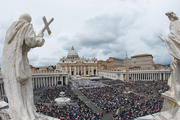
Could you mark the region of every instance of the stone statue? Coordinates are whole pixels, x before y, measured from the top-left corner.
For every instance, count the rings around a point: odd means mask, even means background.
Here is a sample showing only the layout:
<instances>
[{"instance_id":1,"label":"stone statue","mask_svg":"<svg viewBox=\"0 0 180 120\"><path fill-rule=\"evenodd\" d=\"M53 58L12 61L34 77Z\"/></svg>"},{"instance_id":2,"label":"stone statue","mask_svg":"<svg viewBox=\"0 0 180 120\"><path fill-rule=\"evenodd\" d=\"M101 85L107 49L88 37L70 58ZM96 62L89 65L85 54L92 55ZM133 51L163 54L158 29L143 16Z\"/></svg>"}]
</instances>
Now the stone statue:
<instances>
[{"instance_id":1,"label":"stone statue","mask_svg":"<svg viewBox=\"0 0 180 120\"><path fill-rule=\"evenodd\" d=\"M9 109L9 113L11 117L12 120L33 120L38 119L38 114L37 116L36 110L33 99L33 92L32 79L31 81L32 75L31 70L29 65L28 56L27 58L28 53L31 48L40 47L44 44L43 33L48 27L49 23L46 22L45 26L41 32L37 35L36 35L34 31L33 26L31 23L31 16L27 14L24 14L19 17L19 20L16 21L11 25L6 34L3 51L2 60L2 72L4 83L5 91L8 98Z\"/></svg>"},{"instance_id":2,"label":"stone statue","mask_svg":"<svg viewBox=\"0 0 180 120\"><path fill-rule=\"evenodd\" d=\"M166 14L171 22L170 25L169 30L170 28L170 32L168 36L169 37L165 37L161 35L160 37L165 43L167 47L170 54L173 58L171 62L171 66L172 72L170 77L168 81L168 85L170 86L170 90L166 92L169 96L175 99L179 106L180 104L180 22L178 18L174 12L168 12Z\"/></svg>"}]
</instances>

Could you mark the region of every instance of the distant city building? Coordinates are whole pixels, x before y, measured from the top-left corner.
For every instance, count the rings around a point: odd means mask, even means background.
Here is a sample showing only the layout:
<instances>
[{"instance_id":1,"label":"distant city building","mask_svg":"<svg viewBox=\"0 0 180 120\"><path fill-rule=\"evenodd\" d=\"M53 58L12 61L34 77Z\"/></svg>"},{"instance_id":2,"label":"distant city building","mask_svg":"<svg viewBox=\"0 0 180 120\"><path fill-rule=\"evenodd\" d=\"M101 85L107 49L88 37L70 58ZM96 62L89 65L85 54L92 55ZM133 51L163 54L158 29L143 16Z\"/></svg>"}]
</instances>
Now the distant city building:
<instances>
[{"instance_id":1,"label":"distant city building","mask_svg":"<svg viewBox=\"0 0 180 120\"><path fill-rule=\"evenodd\" d=\"M98 69L101 70L124 70L125 68L125 62L126 64L125 59L121 59L113 57L109 57L106 61L99 60L98 63Z\"/></svg>"},{"instance_id":2,"label":"distant city building","mask_svg":"<svg viewBox=\"0 0 180 120\"><path fill-rule=\"evenodd\" d=\"M153 56L150 54L139 54L141 55L132 56L131 59L131 67L137 67L144 70L152 70L153 68L153 63L154 65L153 60Z\"/></svg>"},{"instance_id":3,"label":"distant city building","mask_svg":"<svg viewBox=\"0 0 180 120\"><path fill-rule=\"evenodd\" d=\"M72 75L89 76L93 76L97 75L97 59L95 58L90 59L79 57L79 56L75 49L74 48L73 46L72 48L68 53L67 57L65 57L61 58L59 62L58 62L56 66L56 70L63 70L67 71L68 75Z\"/></svg>"},{"instance_id":4,"label":"distant city building","mask_svg":"<svg viewBox=\"0 0 180 120\"><path fill-rule=\"evenodd\" d=\"M129 59L128 60L129 69L132 70L150 70L164 68L164 69L168 69L168 66L159 65L155 65L153 61L153 56L150 54L142 54L134 56L133 56ZM111 70L118 71L125 70L126 68L126 59L122 59L111 57L110 57L105 61L101 61L103 60L98 61L98 69L101 70Z\"/></svg>"}]
</instances>

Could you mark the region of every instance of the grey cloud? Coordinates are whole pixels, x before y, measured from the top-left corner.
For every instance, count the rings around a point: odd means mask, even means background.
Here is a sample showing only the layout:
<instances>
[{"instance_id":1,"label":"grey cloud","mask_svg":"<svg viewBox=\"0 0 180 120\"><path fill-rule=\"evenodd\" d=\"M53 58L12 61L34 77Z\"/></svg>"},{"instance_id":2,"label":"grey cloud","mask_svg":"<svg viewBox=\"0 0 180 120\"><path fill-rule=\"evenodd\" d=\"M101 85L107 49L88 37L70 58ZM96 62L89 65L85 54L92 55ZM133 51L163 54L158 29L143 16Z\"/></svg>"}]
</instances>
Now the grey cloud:
<instances>
[{"instance_id":1,"label":"grey cloud","mask_svg":"<svg viewBox=\"0 0 180 120\"><path fill-rule=\"evenodd\" d=\"M60 1L59 0L51 1L45 1L40 0L34 4L35 0L31 0L29 4L25 4L23 1L15 2L11 5L11 9L7 9L4 16L4 11L1 11L0 30L0 53L2 50L2 43L5 36L5 32L11 23L13 21L17 19L20 13L29 12L32 16L33 20L33 24L36 31L43 27L43 24L41 16L45 15L48 19L54 16L55 20L50 27L52 31L53 41L47 40L44 46L36 50L39 52L33 52L30 56L30 62L34 65L48 65L57 63L60 57L65 56L69 49L73 46L76 48L80 56L91 57L96 57L99 59L106 59L110 56L120 58L124 58L127 51L129 57L133 55L140 54L148 53L153 55L155 63L159 63L168 64L171 58L165 45L158 37L159 34L167 35L169 31L169 21L164 13L170 10L172 10L177 13L178 17L180 15L179 0L168 1L160 0L120 0L116 1L102 0L88 0L86 1L82 0L78 0L72 3L75 4L69 4L69 2L64 0ZM5 5L1 8L5 10L10 1L4 1ZM39 5L43 2L44 5L39 8ZM53 7L48 6L50 3ZM50 9L46 8L50 7Z\"/></svg>"}]
</instances>

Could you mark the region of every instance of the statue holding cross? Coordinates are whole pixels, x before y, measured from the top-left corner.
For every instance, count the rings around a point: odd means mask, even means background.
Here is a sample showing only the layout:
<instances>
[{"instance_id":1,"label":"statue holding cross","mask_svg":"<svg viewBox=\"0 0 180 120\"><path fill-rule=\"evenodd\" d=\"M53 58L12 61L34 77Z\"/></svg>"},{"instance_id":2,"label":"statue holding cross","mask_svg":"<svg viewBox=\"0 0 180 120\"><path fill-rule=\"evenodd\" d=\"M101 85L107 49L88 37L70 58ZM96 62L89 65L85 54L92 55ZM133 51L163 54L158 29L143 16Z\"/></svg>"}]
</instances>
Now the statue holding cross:
<instances>
[{"instance_id":1,"label":"statue holding cross","mask_svg":"<svg viewBox=\"0 0 180 120\"><path fill-rule=\"evenodd\" d=\"M51 30L49 29L49 25L53 22L54 18L52 18L48 23L47 21L45 16L44 15L43 20L45 25L41 32L43 33L46 29L49 35L51 34Z\"/></svg>"},{"instance_id":2,"label":"statue holding cross","mask_svg":"<svg viewBox=\"0 0 180 120\"><path fill-rule=\"evenodd\" d=\"M31 48L40 47L44 44L43 34L46 29L47 31L50 36L51 32L49 26L52 22L54 19L52 18L48 23L45 17L43 17L43 20L45 24L44 28L43 28L37 36L35 33L33 27L31 23L31 16L27 14L24 14L19 17L19 20L15 21L9 28L7 31L4 43L4 45L2 57L2 72L4 84L5 92L8 99L9 109L10 115L12 120L41 120L36 112L36 109L34 105L33 96L32 75L27 55Z\"/></svg>"}]
</instances>

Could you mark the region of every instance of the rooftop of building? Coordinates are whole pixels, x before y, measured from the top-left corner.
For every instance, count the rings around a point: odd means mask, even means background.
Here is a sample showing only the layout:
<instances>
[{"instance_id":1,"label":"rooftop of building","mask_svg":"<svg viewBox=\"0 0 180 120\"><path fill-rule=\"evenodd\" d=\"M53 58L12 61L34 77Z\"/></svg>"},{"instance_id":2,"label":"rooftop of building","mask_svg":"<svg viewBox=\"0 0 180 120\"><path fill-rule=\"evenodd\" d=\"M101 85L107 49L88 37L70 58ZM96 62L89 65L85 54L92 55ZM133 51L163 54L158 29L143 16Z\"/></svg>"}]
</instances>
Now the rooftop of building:
<instances>
[{"instance_id":1,"label":"rooftop of building","mask_svg":"<svg viewBox=\"0 0 180 120\"><path fill-rule=\"evenodd\" d=\"M152 54L141 54L133 56L131 58L144 57L149 57L147 56L153 57Z\"/></svg>"}]
</instances>

